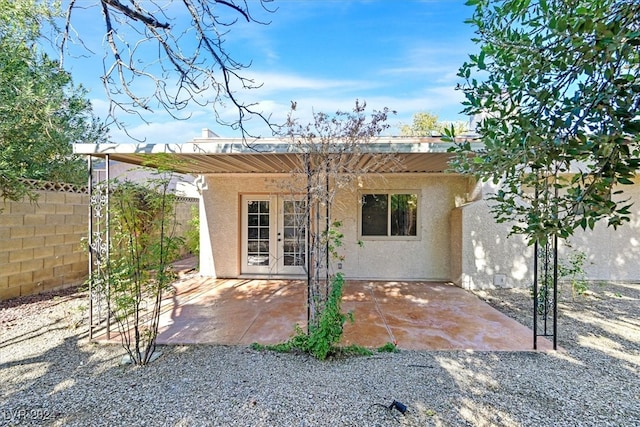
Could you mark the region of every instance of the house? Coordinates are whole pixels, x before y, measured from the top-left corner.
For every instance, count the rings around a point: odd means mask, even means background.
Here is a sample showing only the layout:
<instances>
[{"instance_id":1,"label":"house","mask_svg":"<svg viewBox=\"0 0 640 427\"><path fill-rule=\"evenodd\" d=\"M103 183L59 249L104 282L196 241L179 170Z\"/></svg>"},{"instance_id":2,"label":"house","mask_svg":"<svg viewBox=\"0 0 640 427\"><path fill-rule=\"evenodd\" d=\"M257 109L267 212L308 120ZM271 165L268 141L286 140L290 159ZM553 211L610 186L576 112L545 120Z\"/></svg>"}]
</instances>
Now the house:
<instances>
[{"instance_id":1,"label":"house","mask_svg":"<svg viewBox=\"0 0 640 427\"><path fill-rule=\"evenodd\" d=\"M108 168L109 170L109 179L122 181L145 182L149 180L154 180L161 179L156 170L148 167L110 160ZM178 174L172 174L168 185L168 189L180 197L197 198L198 194L193 182L193 178L188 175ZM92 168L94 183L106 179L105 175L107 167L106 168L106 161L95 161Z\"/></svg>"},{"instance_id":2,"label":"house","mask_svg":"<svg viewBox=\"0 0 640 427\"><path fill-rule=\"evenodd\" d=\"M439 138L381 137L373 141L374 153L395 153L405 167L395 171L381 163L373 172L337 193L331 217L342 222L344 259L332 266L350 279L450 281L465 288L528 286L532 283L533 249L519 236L508 237L508 226L493 221L485 195L493 189L490 184L447 171L451 144L442 142ZM74 152L138 165L161 152L177 158L176 171L193 176L200 195L200 274L218 278L293 278L303 276L303 250L296 243L296 205L301 199L287 184L296 179L291 174L300 159L287 141L273 138L262 139L248 145L241 140L217 137L205 129L201 138L182 144L76 144ZM620 233L599 224L592 232L580 232L571 240L572 248L560 247L561 254L573 250L584 250L588 255L587 274L590 279L640 280L640 265L635 261L640 253L640 206L635 206L631 223ZM640 200L640 185L634 185L624 189L633 199ZM358 154L364 164L375 154L366 152Z\"/></svg>"}]
</instances>

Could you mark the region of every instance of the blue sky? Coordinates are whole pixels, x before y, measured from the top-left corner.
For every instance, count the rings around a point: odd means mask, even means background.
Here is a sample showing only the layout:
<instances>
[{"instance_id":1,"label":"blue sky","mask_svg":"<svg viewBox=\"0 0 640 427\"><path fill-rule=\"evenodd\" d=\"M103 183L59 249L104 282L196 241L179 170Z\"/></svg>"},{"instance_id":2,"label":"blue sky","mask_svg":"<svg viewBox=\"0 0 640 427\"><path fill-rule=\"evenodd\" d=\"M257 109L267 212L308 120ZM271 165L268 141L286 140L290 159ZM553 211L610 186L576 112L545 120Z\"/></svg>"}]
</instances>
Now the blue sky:
<instances>
[{"instance_id":1,"label":"blue sky","mask_svg":"<svg viewBox=\"0 0 640 427\"><path fill-rule=\"evenodd\" d=\"M425 111L437 114L441 120L467 120L460 114L463 95L454 89L459 80L455 74L469 54L478 50L471 40L474 29L463 21L472 14L472 8L464 6L464 0L380 0L358 1L336 0L276 0L273 4L278 10L272 14L256 12L257 18L270 21L269 25L233 25L226 37L226 48L234 58L251 65L244 74L264 84L262 88L238 93L238 97L245 102L258 102L258 109L270 114L275 122L283 122L292 100L297 101L297 114L302 122L309 122L312 111L332 112L351 109L356 99L367 102L369 110L387 107L398 112L388 120L392 127L388 133L398 133L398 125L410 122L414 112ZM187 142L200 135L202 128L207 127L222 136L239 136L238 132L217 124L210 107L204 108L193 106L187 110L193 117L184 121L176 121L160 110L146 118L151 122L147 125L133 117L120 116L129 126L130 133L151 143ZM106 110L104 90L99 79L102 69L100 53L90 60L66 59L66 68L70 69L76 81L88 88L97 114L104 114ZM132 142L122 132L112 128L111 139L115 142ZM247 125L252 132L267 136L271 135L254 120ZM100 52L99 39L87 40L95 51ZM94 19L101 19L98 9L93 9ZM258 3L249 0L250 6Z\"/></svg>"}]
</instances>

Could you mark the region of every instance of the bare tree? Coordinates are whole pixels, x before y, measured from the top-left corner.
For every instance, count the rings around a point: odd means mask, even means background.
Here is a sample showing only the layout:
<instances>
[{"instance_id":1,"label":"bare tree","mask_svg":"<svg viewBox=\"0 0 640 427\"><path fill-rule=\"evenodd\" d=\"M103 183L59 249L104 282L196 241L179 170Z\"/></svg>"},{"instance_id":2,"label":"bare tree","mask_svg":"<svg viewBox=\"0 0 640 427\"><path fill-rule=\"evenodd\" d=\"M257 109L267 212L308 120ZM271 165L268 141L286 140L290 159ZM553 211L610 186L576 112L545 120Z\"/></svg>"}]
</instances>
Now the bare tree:
<instances>
[{"instance_id":1,"label":"bare tree","mask_svg":"<svg viewBox=\"0 0 640 427\"><path fill-rule=\"evenodd\" d=\"M137 114L144 120L139 111L152 111L156 108L162 109L177 119L189 118L179 114L189 105L211 106L218 121L242 132L243 136L248 136L244 123L251 117L257 117L271 127L268 117L255 109L256 105L243 102L238 96L238 90L259 88L260 84L243 76L243 71L249 66L234 59L225 48L225 39L231 27L240 20L261 25L269 25L253 15L246 0L183 0L179 2L160 2L156 0L98 0L89 6L85 1L69 0L64 6L64 21L58 43L62 60L68 53L70 43L82 44L83 35L74 28L75 18L79 9L99 8L103 18L103 29L107 50L103 58L103 72L102 79L110 104L109 116L113 122L122 128L122 123L115 117L121 112ZM259 0L251 4L251 9L269 13L276 11L268 8L272 0ZM234 120L225 120L220 113L220 108L228 104L238 112Z\"/></svg>"},{"instance_id":2,"label":"bare tree","mask_svg":"<svg viewBox=\"0 0 640 427\"><path fill-rule=\"evenodd\" d=\"M351 112L338 111L335 115L313 112L313 122L305 125L299 124L290 112L284 134L291 142L292 148L298 155L299 168L291 172L293 178L289 183L289 191L302 202L297 204L299 223L300 246L306 248L306 263L308 294L308 332L319 327L319 321L330 294L333 274L330 270L332 257L341 257L339 250L343 237L340 229L341 219L331 217L337 192L351 190L359 178L368 174L376 173L383 167L385 171L401 170L402 166L395 154L382 152L376 149L375 139L388 127L386 120L391 111L385 108L381 111L374 111L369 118L365 113L366 103L357 102Z\"/></svg>"}]
</instances>

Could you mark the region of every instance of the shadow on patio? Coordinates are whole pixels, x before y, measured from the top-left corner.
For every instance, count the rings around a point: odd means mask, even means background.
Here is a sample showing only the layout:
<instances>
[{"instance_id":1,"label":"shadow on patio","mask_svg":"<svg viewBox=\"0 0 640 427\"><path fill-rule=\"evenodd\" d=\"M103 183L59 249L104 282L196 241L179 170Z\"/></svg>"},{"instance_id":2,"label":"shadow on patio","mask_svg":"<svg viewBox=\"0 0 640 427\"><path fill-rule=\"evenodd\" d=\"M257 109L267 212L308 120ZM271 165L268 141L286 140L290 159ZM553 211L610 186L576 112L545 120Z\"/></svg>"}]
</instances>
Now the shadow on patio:
<instances>
[{"instance_id":1,"label":"shadow on patio","mask_svg":"<svg viewBox=\"0 0 640 427\"><path fill-rule=\"evenodd\" d=\"M379 347L388 342L396 342L400 349L433 350L532 351L532 331L491 307L474 295L451 284L430 282L346 281L342 310L355 312L355 324L346 324L343 344L358 344L369 347ZM292 335L296 322L304 327L306 322L306 286L304 281L285 280L212 279L191 275L174 284L177 292L166 299L160 323L159 344L202 344L247 345L252 343L271 344L285 341ZM551 349L551 344L546 339L538 339L538 345L541 350Z\"/></svg>"}]
</instances>

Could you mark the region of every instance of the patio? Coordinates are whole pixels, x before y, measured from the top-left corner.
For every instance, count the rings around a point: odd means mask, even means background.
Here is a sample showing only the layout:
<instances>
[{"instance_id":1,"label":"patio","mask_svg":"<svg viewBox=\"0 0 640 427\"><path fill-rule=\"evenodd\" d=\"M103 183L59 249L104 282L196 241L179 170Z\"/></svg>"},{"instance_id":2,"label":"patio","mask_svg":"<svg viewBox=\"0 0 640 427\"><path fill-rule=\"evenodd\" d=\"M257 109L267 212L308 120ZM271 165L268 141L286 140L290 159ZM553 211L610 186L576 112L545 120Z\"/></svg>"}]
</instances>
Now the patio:
<instances>
[{"instance_id":1,"label":"patio","mask_svg":"<svg viewBox=\"0 0 640 427\"><path fill-rule=\"evenodd\" d=\"M342 344L357 344L369 347L378 347L394 341L400 349L430 350L521 351L532 351L532 331L519 323L494 309L469 292L448 283L394 281L347 281L344 291L343 311L354 311L355 324L346 324ZM158 344L197 344L248 345L252 343L271 344L285 341L292 335L295 324L306 325L306 286L303 281L289 280L217 279L190 275L175 284L175 293L167 297L161 317ZM551 349L551 343L544 339L538 338L538 347L543 350Z\"/></svg>"}]
</instances>

